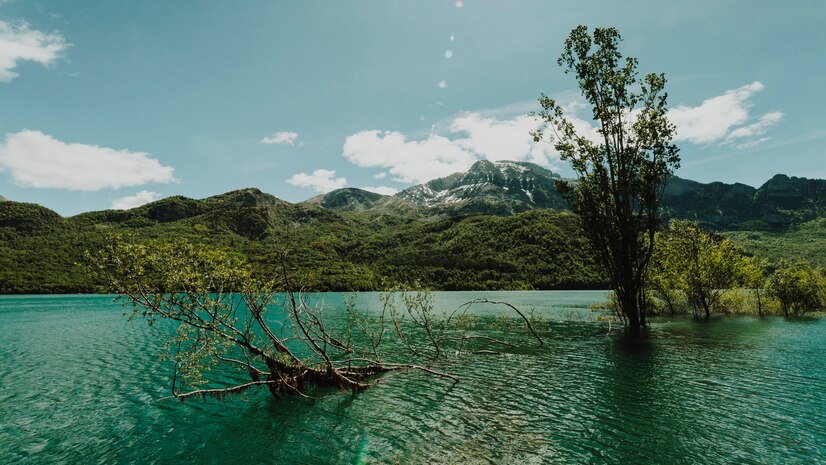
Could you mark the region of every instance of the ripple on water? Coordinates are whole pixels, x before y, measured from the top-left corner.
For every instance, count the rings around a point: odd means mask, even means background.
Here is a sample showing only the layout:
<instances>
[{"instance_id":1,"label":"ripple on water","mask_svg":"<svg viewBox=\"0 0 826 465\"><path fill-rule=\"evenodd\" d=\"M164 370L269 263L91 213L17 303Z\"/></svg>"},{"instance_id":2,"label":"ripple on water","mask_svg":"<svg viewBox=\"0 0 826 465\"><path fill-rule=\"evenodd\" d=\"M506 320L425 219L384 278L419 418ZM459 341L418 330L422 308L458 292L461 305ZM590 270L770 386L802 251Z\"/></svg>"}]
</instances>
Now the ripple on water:
<instances>
[{"instance_id":1,"label":"ripple on water","mask_svg":"<svg viewBox=\"0 0 826 465\"><path fill-rule=\"evenodd\" d=\"M826 353L826 325L823 321L791 322L773 318L716 321L710 324L681 321L655 323L649 339L631 344L599 322L555 321L543 336L547 344L539 346L526 333L481 325L478 334L513 340L525 345L511 354L454 358L438 367L463 378L457 385L416 372L396 376L356 397L334 393L315 401L288 398L277 402L260 390L223 401L156 401L168 393L170 366L156 358L163 341L139 321L128 323L108 297L0 297L0 463L132 462L137 463L388 463L638 463L642 464L725 463L826 463ZM495 298L534 308L554 321L570 316L588 321L588 313L578 314L603 293L510 293ZM452 308L476 296L468 293L436 294L437 303ZM374 295L359 296L368 311L378 305ZM483 318L493 318L501 308L478 308ZM334 307L339 295L327 294Z\"/></svg>"}]
</instances>

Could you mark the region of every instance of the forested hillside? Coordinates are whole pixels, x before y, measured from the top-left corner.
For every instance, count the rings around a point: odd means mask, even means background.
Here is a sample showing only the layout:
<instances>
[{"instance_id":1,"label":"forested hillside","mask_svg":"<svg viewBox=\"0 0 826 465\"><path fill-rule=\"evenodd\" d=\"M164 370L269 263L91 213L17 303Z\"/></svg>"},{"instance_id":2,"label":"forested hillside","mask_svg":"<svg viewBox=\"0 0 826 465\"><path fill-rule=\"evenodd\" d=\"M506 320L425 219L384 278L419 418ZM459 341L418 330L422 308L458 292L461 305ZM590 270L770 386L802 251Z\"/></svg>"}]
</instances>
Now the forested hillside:
<instances>
[{"instance_id":1,"label":"forested hillside","mask_svg":"<svg viewBox=\"0 0 826 465\"><path fill-rule=\"evenodd\" d=\"M341 189L294 205L255 189L244 189L200 200L175 196L129 210L113 210L85 213L67 219L40 205L0 201L0 293L53 293L106 291L89 279L81 265L86 251L96 251L115 234L137 241L153 238L199 242L226 247L244 254L264 272L274 272L284 260L298 280L316 290L376 290L395 284L419 284L435 289L554 289L603 288L606 284L575 216L563 209L564 204L554 187L560 176L530 163L480 162L468 171L412 188L390 197L355 189ZM705 229L720 231L746 250L773 260L803 258L826 267L826 181L777 176L758 189L739 184L701 183L675 178L669 184L663 201L665 217L698 220Z\"/></svg>"}]
</instances>

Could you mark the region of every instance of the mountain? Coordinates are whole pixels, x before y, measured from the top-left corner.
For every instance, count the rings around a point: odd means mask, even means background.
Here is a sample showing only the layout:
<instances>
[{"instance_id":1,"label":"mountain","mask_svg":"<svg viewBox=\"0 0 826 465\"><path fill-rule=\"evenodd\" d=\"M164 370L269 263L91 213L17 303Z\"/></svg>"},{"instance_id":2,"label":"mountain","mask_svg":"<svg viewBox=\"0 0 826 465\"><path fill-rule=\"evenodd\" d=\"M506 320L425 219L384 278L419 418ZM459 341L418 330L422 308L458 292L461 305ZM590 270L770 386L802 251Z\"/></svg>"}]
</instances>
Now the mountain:
<instances>
[{"instance_id":1,"label":"mountain","mask_svg":"<svg viewBox=\"0 0 826 465\"><path fill-rule=\"evenodd\" d=\"M673 176L669 181L664 191L661 206L664 216L668 218L687 219L725 227L753 219L757 212L754 203L755 188L747 185L738 183L730 184L719 182L714 182L706 184Z\"/></svg>"},{"instance_id":2,"label":"mountain","mask_svg":"<svg viewBox=\"0 0 826 465\"><path fill-rule=\"evenodd\" d=\"M754 201L763 221L769 222L778 221L782 224L807 221L823 217L826 212L826 180L791 177L781 174L777 174L759 188L755 194Z\"/></svg>"},{"instance_id":3,"label":"mountain","mask_svg":"<svg viewBox=\"0 0 826 465\"><path fill-rule=\"evenodd\" d=\"M343 188L311 198L303 203L317 205L322 208L339 211L360 212L371 210L379 203L388 198L388 196L355 188Z\"/></svg>"},{"instance_id":4,"label":"mountain","mask_svg":"<svg viewBox=\"0 0 826 465\"><path fill-rule=\"evenodd\" d=\"M567 203L556 189L556 183L562 179L559 175L532 163L503 161L498 162L478 161L468 171L456 173L408 188L392 196L385 196L353 188L340 189L303 202L330 210L344 212L381 213L442 219L456 216L480 214L504 216L537 209L553 209L559 211L568 209ZM826 215L826 180L799 178L778 174L758 188L739 183L728 184L720 182L702 183L673 176L665 188L661 205L664 217L697 221L707 229L776 231L786 229L791 225L804 223Z\"/></svg>"},{"instance_id":5,"label":"mountain","mask_svg":"<svg viewBox=\"0 0 826 465\"><path fill-rule=\"evenodd\" d=\"M40 205L10 201L0 202L0 293L54 293L103 291L80 266L87 251L99 250L116 234L138 241L153 238L198 242L231 249L245 256L262 271L270 272L286 265L297 280L319 290L377 290L398 283L419 283L430 288L444 290L598 288L606 284L575 215L569 212L555 188L561 176L528 162L480 162L468 170L406 189L391 197L357 189L341 189L298 203L290 203L250 187L203 199L174 196L131 209L90 212L66 218ZM758 188L741 184L703 183L673 177L665 189L662 205L666 218L690 218L731 238L748 251L758 252L771 260L804 258L826 267L826 181L777 175Z\"/></svg>"},{"instance_id":6,"label":"mountain","mask_svg":"<svg viewBox=\"0 0 826 465\"><path fill-rule=\"evenodd\" d=\"M562 179L559 175L532 163L503 161L493 162L483 160L477 162L466 172L460 172L400 191L396 196L421 206L431 208L449 215L466 214L485 214L506 215L536 209L566 209L566 203L556 190L555 182Z\"/></svg>"},{"instance_id":7,"label":"mountain","mask_svg":"<svg viewBox=\"0 0 826 465\"><path fill-rule=\"evenodd\" d=\"M661 205L665 217L695 220L712 229L751 230L782 230L794 224L800 224L826 216L826 180L799 178L778 174L758 188L738 183L730 184L715 182L705 184L676 177L672 177L665 189Z\"/></svg>"},{"instance_id":8,"label":"mountain","mask_svg":"<svg viewBox=\"0 0 826 465\"><path fill-rule=\"evenodd\" d=\"M62 225L66 221L59 214L45 207L31 203L24 203L9 201L0 202L0 228L10 228L20 233L29 234L34 234L46 232Z\"/></svg>"},{"instance_id":9,"label":"mountain","mask_svg":"<svg viewBox=\"0 0 826 465\"><path fill-rule=\"evenodd\" d=\"M298 204L316 206L320 208L342 212L350 212L406 216L411 215L418 216L422 214L421 208L416 204L406 199L395 196L388 196L356 188L342 188L309 199Z\"/></svg>"},{"instance_id":10,"label":"mountain","mask_svg":"<svg viewBox=\"0 0 826 465\"><path fill-rule=\"evenodd\" d=\"M403 214L432 218L444 218L474 214L485 214L505 216L536 209L566 210L566 203L556 190L555 183L562 179L559 175L532 163L503 161L494 162L484 161L475 162L467 172L460 172L408 188L392 196L386 196L354 188L343 188L310 199L302 203L315 205L322 208L342 212L353 212Z\"/></svg>"},{"instance_id":11,"label":"mountain","mask_svg":"<svg viewBox=\"0 0 826 465\"><path fill-rule=\"evenodd\" d=\"M0 196L0 202L4 202L10 200L2 196Z\"/></svg>"},{"instance_id":12,"label":"mountain","mask_svg":"<svg viewBox=\"0 0 826 465\"><path fill-rule=\"evenodd\" d=\"M36 205L7 202L0 204L0 293L61 293L106 291L77 264L85 262L86 252L98 250L117 235L139 241L150 239L181 240L228 248L242 255L264 273L274 273L286 266L295 280L315 290L377 290L398 283L409 285L415 282L433 289L513 289L602 288L606 284L574 216L545 209L508 216L475 215L438 219L417 213L422 207L395 197L364 195L359 191L328 198L328 205L353 207L361 202L371 202L371 211L335 211L318 206L325 199L291 204L252 188L199 200L175 196L129 210L107 210L63 218L51 210ZM397 207L402 214L391 213Z\"/></svg>"}]
</instances>

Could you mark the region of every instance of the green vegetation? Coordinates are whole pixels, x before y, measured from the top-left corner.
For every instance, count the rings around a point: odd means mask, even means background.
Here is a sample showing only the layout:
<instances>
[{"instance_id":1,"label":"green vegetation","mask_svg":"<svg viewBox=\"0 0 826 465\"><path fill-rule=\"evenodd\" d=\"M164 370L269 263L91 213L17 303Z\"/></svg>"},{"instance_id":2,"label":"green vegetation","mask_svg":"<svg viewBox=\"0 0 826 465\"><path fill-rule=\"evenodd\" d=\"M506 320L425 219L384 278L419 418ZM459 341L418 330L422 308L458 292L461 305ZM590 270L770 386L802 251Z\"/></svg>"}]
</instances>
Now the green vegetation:
<instances>
[{"instance_id":1,"label":"green vegetation","mask_svg":"<svg viewBox=\"0 0 826 465\"><path fill-rule=\"evenodd\" d=\"M149 239L174 240L225 247L238 253L259 269L275 269L281 261L281 251L287 249L287 261L294 276L315 290L383 290L391 282L410 284L416 281L433 290L508 289L563 289L608 288L608 283L575 214L537 209L510 216L485 214L434 218L406 209L348 212L331 211L311 204L289 204L252 188L200 200L172 197L128 211L100 211L64 218L41 206L11 202L0 202L0 293L67 293L107 291L104 286L75 264L82 261L84 252L102 249L113 234L128 237L137 242ZM804 258L822 269L826 264L826 221L822 218L789 228L788 232L740 231L720 233L746 252L769 258L768 272L783 259L794 261Z\"/></svg>"},{"instance_id":2,"label":"green vegetation","mask_svg":"<svg viewBox=\"0 0 826 465\"><path fill-rule=\"evenodd\" d=\"M675 314L691 312L695 318L703 314L706 320L714 313L741 314L745 313L768 314L781 314L796 317L826 308L826 278L822 270L802 261L791 263L783 260L772 273L768 261L755 256L747 256L729 240L719 235L702 231L696 224L684 221L672 221L667 230L656 235L655 256L647 277L651 291L649 312Z\"/></svg>"},{"instance_id":3,"label":"green vegetation","mask_svg":"<svg viewBox=\"0 0 826 465\"><path fill-rule=\"evenodd\" d=\"M382 290L390 283L417 283L434 290L604 288L606 284L574 214L534 211L507 217L481 215L425 221L408 214L386 214L335 212L311 205L288 204L251 188L201 200L172 197L133 210L93 212L65 219L54 214L54 221L34 229L25 220L0 228L0 293L61 293L106 291L105 286L77 266L86 251L103 249L110 237L120 235L138 243L149 239L176 240L228 248L245 257L255 268L275 270L282 261L282 251L288 251L285 261L294 277L314 290ZM15 202L3 202L17 209Z\"/></svg>"},{"instance_id":4,"label":"green vegetation","mask_svg":"<svg viewBox=\"0 0 826 465\"><path fill-rule=\"evenodd\" d=\"M221 397L256 387L267 387L273 396L300 395L310 386L335 387L341 390L361 391L371 385L370 378L395 368L383 365L378 358L353 361L348 356L356 350L347 340L330 334L324 326L320 311L307 306L293 290L286 273L282 279L256 275L256 270L235 253L218 248L181 242L147 241L138 244L116 240L98 253L89 255L90 272L121 295L132 308L132 316L143 316L151 326L160 320L172 320L178 324L167 345L168 357L175 362L171 394L181 400L194 396ZM249 382L225 384L219 388L210 386L211 374L218 366L249 376ZM298 353L289 341L296 338L305 341L310 354ZM279 306L276 297L277 292L287 292L287 298ZM284 327L296 328L285 333Z\"/></svg>"},{"instance_id":5,"label":"green vegetation","mask_svg":"<svg viewBox=\"0 0 826 465\"><path fill-rule=\"evenodd\" d=\"M703 232L696 224L676 220L671 222L667 231L655 235L655 254L648 275L648 279L655 298L664 302L669 312L674 314L679 301L682 297L695 316L702 312L708 320L712 310L716 310L726 293L746 282L747 270L751 268L752 262L728 240L716 235Z\"/></svg>"},{"instance_id":6,"label":"green vegetation","mask_svg":"<svg viewBox=\"0 0 826 465\"><path fill-rule=\"evenodd\" d=\"M784 261L769 279L766 291L768 296L777 300L785 316L801 316L808 312L826 309L826 277L820 269L813 268L803 261L791 263Z\"/></svg>"},{"instance_id":7,"label":"green vegetation","mask_svg":"<svg viewBox=\"0 0 826 465\"><path fill-rule=\"evenodd\" d=\"M676 127L667 120L667 94L664 89L666 80L663 74L649 74L639 81L637 75L637 60L629 57L624 60L619 50L620 34L615 28L596 28L591 36L586 26L578 26L569 35L558 64L575 75L582 93L593 109L593 119L598 122L601 141L595 142L577 131L575 125L565 117L563 107L545 95L539 100L543 109L539 115L548 127L533 134L537 143L548 133L562 159L570 162L577 175L576 182L558 184L560 191L581 218L584 230L608 275L624 320L633 328L645 326L646 304L645 278L654 248L654 233L659 223L659 204L668 178L679 165L678 148L671 142Z\"/></svg>"},{"instance_id":8,"label":"green vegetation","mask_svg":"<svg viewBox=\"0 0 826 465\"><path fill-rule=\"evenodd\" d=\"M826 218L821 217L798 225L792 225L787 230L775 231L725 231L720 233L749 253L765 257L773 263L778 263L782 260L806 260L822 268L826 268Z\"/></svg>"}]
</instances>

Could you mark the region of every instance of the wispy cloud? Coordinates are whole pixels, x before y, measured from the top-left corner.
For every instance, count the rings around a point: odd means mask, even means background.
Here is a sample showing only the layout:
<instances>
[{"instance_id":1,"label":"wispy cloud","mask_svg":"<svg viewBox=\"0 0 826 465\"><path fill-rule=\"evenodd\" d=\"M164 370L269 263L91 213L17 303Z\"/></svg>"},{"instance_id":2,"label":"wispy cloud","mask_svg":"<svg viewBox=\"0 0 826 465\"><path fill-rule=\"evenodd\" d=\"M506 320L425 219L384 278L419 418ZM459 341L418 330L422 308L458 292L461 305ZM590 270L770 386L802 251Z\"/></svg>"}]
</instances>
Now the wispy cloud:
<instances>
[{"instance_id":1,"label":"wispy cloud","mask_svg":"<svg viewBox=\"0 0 826 465\"><path fill-rule=\"evenodd\" d=\"M134 152L78 143L65 143L39 131L25 130L7 135L4 142L0 144L0 169L8 170L16 184L29 187L66 189L84 191L95 191L106 188L116 188L141 185L154 182L159 183L169 183L175 181L172 167L162 165L158 160L143 152Z\"/></svg>"},{"instance_id":2,"label":"wispy cloud","mask_svg":"<svg viewBox=\"0 0 826 465\"><path fill-rule=\"evenodd\" d=\"M287 179L287 183L299 187L310 188L320 193L325 193L346 186L347 182L346 178L340 177L335 177L336 171L323 169L317 169L310 174L304 173L298 173Z\"/></svg>"},{"instance_id":3,"label":"wispy cloud","mask_svg":"<svg viewBox=\"0 0 826 465\"><path fill-rule=\"evenodd\" d=\"M19 62L30 61L47 66L60 57L62 52L71 46L58 32L46 33L32 29L25 21L9 22L0 20L0 82L8 82L19 76L15 69Z\"/></svg>"},{"instance_id":4,"label":"wispy cloud","mask_svg":"<svg viewBox=\"0 0 826 465\"><path fill-rule=\"evenodd\" d=\"M783 113L779 112L770 112L762 116L755 122L746 126L739 127L733 130L727 135L726 139L730 141L739 139L756 137L765 134L769 128L783 119Z\"/></svg>"},{"instance_id":5,"label":"wispy cloud","mask_svg":"<svg viewBox=\"0 0 826 465\"><path fill-rule=\"evenodd\" d=\"M138 207L148 203L152 202L161 198L161 194L154 192L144 190L137 193L135 195L122 197L113 201L111 208L117 210L126 210Z\"/></svg>"},{"instance_id":6,"label":"wispy cloud","mask_svg":"<svg viewBox=\"0 0 826 465\"><path fill-rule=\"evenodd\" d=\"M768 143L762 144L768 140L758 140L758 143L750 146L741 145L737 147L742 150L732 151L704 158L687 160L680 165L684 167L696 166L716 162L722 160L740 156L751 152L758 151L766 153L783 148L790 147L815 140L826 139L826 130L820 129L794 137L788 137L781 139L775 139ZM812 177L821 177L823 176L813 172ZM758 144L761 147L757 148Z\"/></svg>"},{"instance_id":7,"label":"wispy cloud","mask_svg":"<svg viewBox=\"0 0 826 465\"><path fill-rule=\"evenodd\" d=\"M292 131L280 131L259 140L259 144L272 145L287 145L294 146L300 134Z\"/></svg>"},{"instance_id":8,"label":"wispy cloud","mask_svg":"<svg viewBox=\"0 0 826 465\"><path fill-rule=\"evenodd\" d=\"M768 129L782 120L783 113L775 111L761 115L755 120L750 114L750 110L753 105L751 98L766 87L760 82L756 81L752 83L705 100L698 106L693 107L682 105L672 108L668 113L668 117L677 126L676 142L686 142L698 144L734 144L739 148L748 148L768 140L764 135Z\"/></svg>"}]
</instances>

